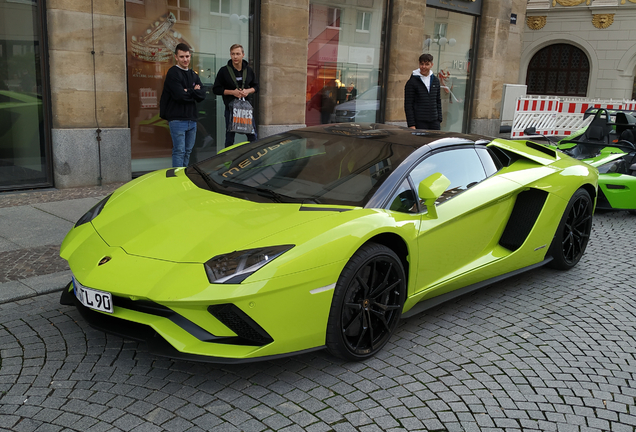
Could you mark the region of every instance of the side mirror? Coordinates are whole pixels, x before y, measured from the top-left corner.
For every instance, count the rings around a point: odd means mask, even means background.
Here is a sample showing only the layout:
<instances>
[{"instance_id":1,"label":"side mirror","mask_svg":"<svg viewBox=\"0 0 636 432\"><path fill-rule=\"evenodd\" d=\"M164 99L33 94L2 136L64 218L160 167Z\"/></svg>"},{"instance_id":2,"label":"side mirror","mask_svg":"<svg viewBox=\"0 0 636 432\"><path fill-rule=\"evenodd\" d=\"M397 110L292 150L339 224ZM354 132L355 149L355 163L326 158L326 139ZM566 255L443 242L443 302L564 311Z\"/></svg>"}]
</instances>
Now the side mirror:
<instances>
[{"instance_id":1,"label":"side mirror","mask_svg":"<svg viewBox=\"0 0 636 432\"><path fill-rule=\"evenodd\" d=\"M536 135L536 128L534 127L529 127L523 130L524 134L525 135Z\"/></svg>"},{"instance_id":2,"label":"side mirror","mask_svg":"<svg viewBox=\"0 0 636 432\"><path fill-rule=\"evenodd\" d=\"M435 205L435 201L445 192L452 182L441 173L435 173L421 181L418 187L418 194L421 200L423 200L427 208L429 216L434 219L438 217Z\"/></svg>"}]
</instances>

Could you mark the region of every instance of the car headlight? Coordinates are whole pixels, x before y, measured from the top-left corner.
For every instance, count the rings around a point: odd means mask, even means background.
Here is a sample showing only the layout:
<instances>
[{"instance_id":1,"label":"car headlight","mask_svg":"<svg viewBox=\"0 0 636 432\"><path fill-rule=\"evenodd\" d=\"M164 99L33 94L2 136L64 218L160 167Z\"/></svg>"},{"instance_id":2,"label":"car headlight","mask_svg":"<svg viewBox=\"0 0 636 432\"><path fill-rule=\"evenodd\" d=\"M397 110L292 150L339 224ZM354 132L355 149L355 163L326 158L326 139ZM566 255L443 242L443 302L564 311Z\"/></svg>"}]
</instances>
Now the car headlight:
<instances>
[{"instance_id":1,"label":"car headlight","mask_svg":"<svg viewBox=\"0 0 636 432\"><path fill-rule=\"evenodd\" d=\"M607 163L597 167L599 173L625 173L625 165L623 159L619 159Z\"/></svg>"},{"instance_id":2,"label":"car headlight","mask_svg":"<svg viewBox=\"0 0 636 432\"><path fill-rule=\"evenodd\" d=\"M294 245L283 245L279 246L272 246L232 252L230 253L216 256L207 261L204 265L210 283L219 283L238 284L262 267L287 251L294 247Z\"/></svg>"},{"instance_id":3,"label":"car headlight","mask_svg":"<svg viewBox=\"0 0 636 432\"><path fill-rule=\"evenodd\" d=\"M75 227L77 227L81 225L91 221L100 214L109 199L113 195L110 194L95 205L76 222Z\"/></svg>"},{"instance_id":4,"label":"car headlight","mask_svg":"<svg viewBox=\"0 0 636 432\"><path fill-rule=\"evenodd\" d=\"M355 116L357 115L357 111L347 110L337 110L336 113L337 116L347 117L351 116Z\"/></svg>"}]
</instances>

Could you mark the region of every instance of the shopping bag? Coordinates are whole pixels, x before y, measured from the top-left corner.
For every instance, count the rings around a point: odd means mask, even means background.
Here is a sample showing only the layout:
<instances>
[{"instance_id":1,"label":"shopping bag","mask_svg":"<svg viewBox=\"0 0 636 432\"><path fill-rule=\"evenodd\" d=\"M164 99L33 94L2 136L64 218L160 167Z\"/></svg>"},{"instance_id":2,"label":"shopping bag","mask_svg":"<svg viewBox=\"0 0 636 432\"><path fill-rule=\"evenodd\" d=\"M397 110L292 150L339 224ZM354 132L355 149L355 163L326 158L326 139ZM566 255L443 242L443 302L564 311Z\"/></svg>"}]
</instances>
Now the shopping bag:
<instances>
[{"instance_id":1,"label":"shopping bag","mask_svg":"<svg viewBox=\"0 0 636 432\"><path fill-rule=\"evenodd\" d=\"M244 134L254 134L253 119L253 108L250 103L243 98L233 100L230 105L230 110L232 115L232 119L229 126L229 131L232 132Z\"/></svg>"}]
</instances>

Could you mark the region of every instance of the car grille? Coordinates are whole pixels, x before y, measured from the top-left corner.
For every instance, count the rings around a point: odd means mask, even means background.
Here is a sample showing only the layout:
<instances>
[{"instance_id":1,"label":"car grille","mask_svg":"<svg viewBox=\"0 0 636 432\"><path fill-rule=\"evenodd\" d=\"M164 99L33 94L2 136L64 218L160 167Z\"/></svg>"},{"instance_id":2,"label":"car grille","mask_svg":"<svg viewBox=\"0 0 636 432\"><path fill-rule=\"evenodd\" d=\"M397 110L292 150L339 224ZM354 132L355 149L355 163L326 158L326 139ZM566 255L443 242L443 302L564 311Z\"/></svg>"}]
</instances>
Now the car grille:
<instances>
[{"instance_id":1,"label":"car grille","mask_svg":"<svg viewBox=\"0 0 636 432\"><path fill-rule=\"evenodd\" d=\"M249 316L234 304L222 304L208 307L208 311L223 324L236 333L238 337L252 342L257 345L265 345L274 341L269 334Z\"/></svg>"},{"instance_id":2,"label":"car grille","mask_svg":"<svg viewBox=\"0 0 636 432\"><path fill-rule=\"evenodd\" d=\"M125 297L113 296L113 303L115 306L144 313L163 317L168 319L201 341L235 345L260 346L274 341L261 327L248 316L243 313L243 319L239 313L233 312L233 321L224 317L229 314L221 314L227 321L227 323L215 316L220 321L230 329L236 333L237 337L217 336L209 332L168 307L159 304L148 300L132 300ZM236 306L230 305L240 311ZM257 338L253 333L258 334ZM212 306L209 308L214 308L217 306Z\"/></svg>"}]
</instances>

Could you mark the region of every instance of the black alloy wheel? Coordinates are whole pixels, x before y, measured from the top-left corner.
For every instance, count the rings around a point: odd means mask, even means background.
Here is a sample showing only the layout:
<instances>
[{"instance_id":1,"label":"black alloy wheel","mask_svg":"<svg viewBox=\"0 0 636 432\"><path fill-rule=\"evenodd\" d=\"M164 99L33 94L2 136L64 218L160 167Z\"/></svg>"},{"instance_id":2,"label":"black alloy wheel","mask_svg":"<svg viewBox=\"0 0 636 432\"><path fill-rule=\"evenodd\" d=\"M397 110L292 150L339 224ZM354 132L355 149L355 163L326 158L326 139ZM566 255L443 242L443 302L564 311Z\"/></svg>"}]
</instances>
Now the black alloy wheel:
<instances>
[{"instance_id":1,"label":"black alloy wheel","mask_svg":"<svg viewBox=\"0 0 636 432\"><path fill-rule=\"evenodd\" d=\"M583 189L580 189L575 192L567 206L560 223L551 246L550 250L553 260L548 265L554 268L563 270L567 270L573 267L578 263L585 251L590 236L592 225L593 203L589 193Z\"/></svg>"},{"instance_id":2,"label":"black alloy wheel","mask_svg":"<svg viewBox=\"0 0 636 432\"><path fill-rule=\"evenodd\" d=\"M334 355L349 360L359 361L372 357L384 347L390 338L400 318L406 295L406 280L403 266L397 255L386 246L370 243L359 249L346 265L337 282L330 312L326 336L328 349Z\"/></svg>"}]
</instances>

